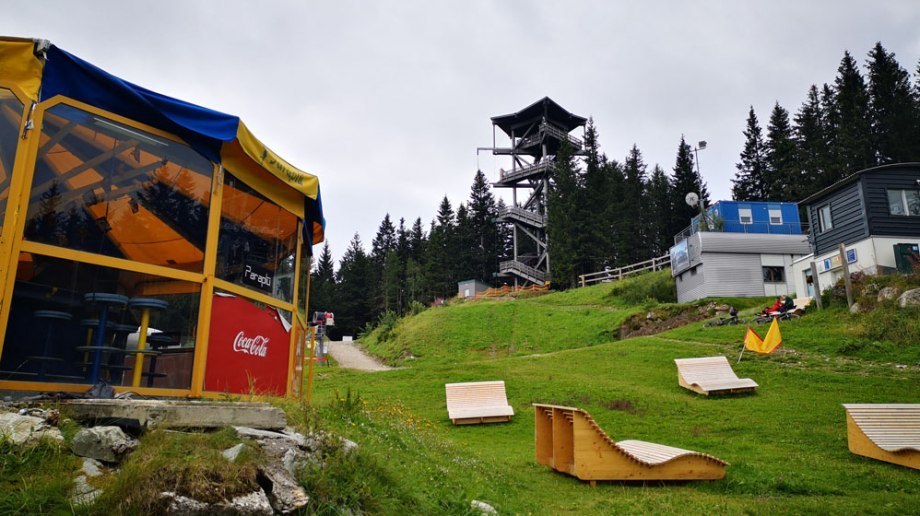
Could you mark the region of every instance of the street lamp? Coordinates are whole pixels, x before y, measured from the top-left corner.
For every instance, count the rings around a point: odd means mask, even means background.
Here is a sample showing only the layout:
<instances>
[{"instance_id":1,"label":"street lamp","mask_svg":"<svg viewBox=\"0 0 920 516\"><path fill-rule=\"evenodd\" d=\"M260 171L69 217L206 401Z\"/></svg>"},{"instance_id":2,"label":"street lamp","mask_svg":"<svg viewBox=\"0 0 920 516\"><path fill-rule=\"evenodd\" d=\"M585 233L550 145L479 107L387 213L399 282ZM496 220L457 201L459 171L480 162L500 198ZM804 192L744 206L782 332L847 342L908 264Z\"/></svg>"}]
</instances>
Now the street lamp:
<instances>
[{"instance_id":1,"label":"street lamp","mask_svg":"<svg viewBox=\"0 0 920 516\"><path fill-rule=\"evenodd\" d=\"M695 158L699 185L699 196L698 203L699 203L701 219L700 220L700 230L702 230L704 223L707 230L709 229L709 225L706 221L705 209L705 205L703 197L703 182L700 170L698 155L698 150L705 150L707 146L707 141L699 141L696 147L693 148Z\"/></svg>"}]
</instances>

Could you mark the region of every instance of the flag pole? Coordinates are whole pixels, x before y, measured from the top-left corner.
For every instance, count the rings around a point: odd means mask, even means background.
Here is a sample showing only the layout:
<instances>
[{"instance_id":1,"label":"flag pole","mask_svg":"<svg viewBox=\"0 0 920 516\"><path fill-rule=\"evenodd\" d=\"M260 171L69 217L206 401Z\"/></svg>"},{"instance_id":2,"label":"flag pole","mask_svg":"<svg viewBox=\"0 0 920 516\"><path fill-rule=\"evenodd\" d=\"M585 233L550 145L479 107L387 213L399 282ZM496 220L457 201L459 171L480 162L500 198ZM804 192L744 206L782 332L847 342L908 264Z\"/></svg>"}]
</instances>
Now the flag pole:
<instances>
[{"instance_id":1,"label":"flag pole","mask_svg":"<svg viewBox=\"0 0 920 516\"><path fill-rule=\"evenodd\" d=\"M741 351L741 353L740 353L737 361L736 364L740 362L743 355L743 353L746 347L745 343L742 342Z\"/></svg>"}]
</instances>

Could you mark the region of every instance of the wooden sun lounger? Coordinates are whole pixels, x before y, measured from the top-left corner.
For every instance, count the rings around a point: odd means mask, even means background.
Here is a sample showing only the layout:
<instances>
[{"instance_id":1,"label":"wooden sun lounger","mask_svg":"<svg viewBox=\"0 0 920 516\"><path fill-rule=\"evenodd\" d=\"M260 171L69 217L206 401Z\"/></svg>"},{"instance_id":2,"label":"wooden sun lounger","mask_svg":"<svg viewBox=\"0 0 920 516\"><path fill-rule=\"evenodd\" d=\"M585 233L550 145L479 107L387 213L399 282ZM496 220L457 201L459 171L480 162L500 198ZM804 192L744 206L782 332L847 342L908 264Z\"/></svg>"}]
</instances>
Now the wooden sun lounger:
<instances>
[{"instance_id":1,"label":"wooden sun lounger","mask_svg":"<svg viewBox=\"0 0 920 516\"><path fill-rule=\"evenodd\" d=\"M722 356L682 359L674 359L677 366L679 385L685 388L704 395L734 393L754 391L759 385L749 378L741 379L737 377L726 357Z\"/></svg>"},{"instance_id":2,"label":"wooden sun lounger","mask_svg":"<svg viewBox=\"0 0 920 516\"><path fill-rule=\"evenodd\" d=\"M843 404L846 411L848 445L851 453L920 470L920 404Z\"/></svg>"},{"instance_id":3,"label":"wooden sun lounger","mask_svg":"<svg viewBox=\"0 0 920 516\"><path fill-rule=\"evenodd\" d=\"M452 422L457 425L500 422L508 422L514 414L513 408L508 404L504 381L485 381L483 382L451 383L445 385L448 415Z\"/></svg>"},{"instance_id":4,"label":"wooden sun lounger","mask_svg":"<svg viewBox=\"0 0 920 516\"><path fill-rule=\"evenodd\" d=\"M586 411L576 408L539 404L535 404L536 459L538 463L594 484L598 480L710 480L723 478L728 463L709 455L654 443L632 440L614 442L597 424Z\"/></svg>"}]
</instances>

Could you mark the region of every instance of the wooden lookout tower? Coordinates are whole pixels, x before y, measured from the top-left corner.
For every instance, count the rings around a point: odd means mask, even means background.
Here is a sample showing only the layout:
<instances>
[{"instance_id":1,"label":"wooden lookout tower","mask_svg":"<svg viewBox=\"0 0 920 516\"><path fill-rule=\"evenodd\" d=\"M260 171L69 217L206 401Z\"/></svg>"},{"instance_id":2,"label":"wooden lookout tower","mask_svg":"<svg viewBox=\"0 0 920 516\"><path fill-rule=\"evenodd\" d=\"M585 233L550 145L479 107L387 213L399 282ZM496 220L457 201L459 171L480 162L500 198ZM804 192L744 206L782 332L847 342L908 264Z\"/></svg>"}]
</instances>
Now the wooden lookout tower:
<instances>
[{"instance_id":1,"label":"wooden lookout tower","mask_svg":"<svg viewBox=\"0 0 920 516\"><path fill-rule=\"evenodd\" d=\"M515 113L493 117L493 146L482 150L491 150L494 155L506 155L511 157L511 170L500 169L498 181L492 184L497 188L512 188L513 203L499 214L498 222L512 224L513 246L513 259L499 263L499 276L514 277L515 286L531 284L542 285L551 280L551 273L547 234L547 193L555 156L563 141L567 141L577 156L584 153L583 141L568 134L577 128L586 126L586 118L570 113L547 96ZM505 133L511 141L508 147L496 146L496 127ZM518 190L524 190L520 196Z\"/></svg>"}]
</instances>

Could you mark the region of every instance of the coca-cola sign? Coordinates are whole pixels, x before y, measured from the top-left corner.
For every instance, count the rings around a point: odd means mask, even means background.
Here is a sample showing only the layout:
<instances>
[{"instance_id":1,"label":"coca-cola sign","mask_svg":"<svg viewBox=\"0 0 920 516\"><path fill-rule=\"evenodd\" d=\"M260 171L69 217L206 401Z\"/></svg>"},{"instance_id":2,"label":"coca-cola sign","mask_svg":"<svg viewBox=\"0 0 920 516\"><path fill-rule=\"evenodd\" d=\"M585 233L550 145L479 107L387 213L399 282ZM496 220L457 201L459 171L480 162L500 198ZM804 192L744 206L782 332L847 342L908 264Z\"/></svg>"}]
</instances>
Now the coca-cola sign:
<instances>
[{"instance_id":1,"label":"coca-cola sign","mask_svg":"<svg viewBox=\"0 0 920 516\"><path fill-rule=\"evenodd\" d=\"M270 339L261 335L257 335L253 337L247 337L242 330L236 336L233 342L233 351L236 352L263 358L267 356L268 346Z\"/></svg>"}]
</instances>

